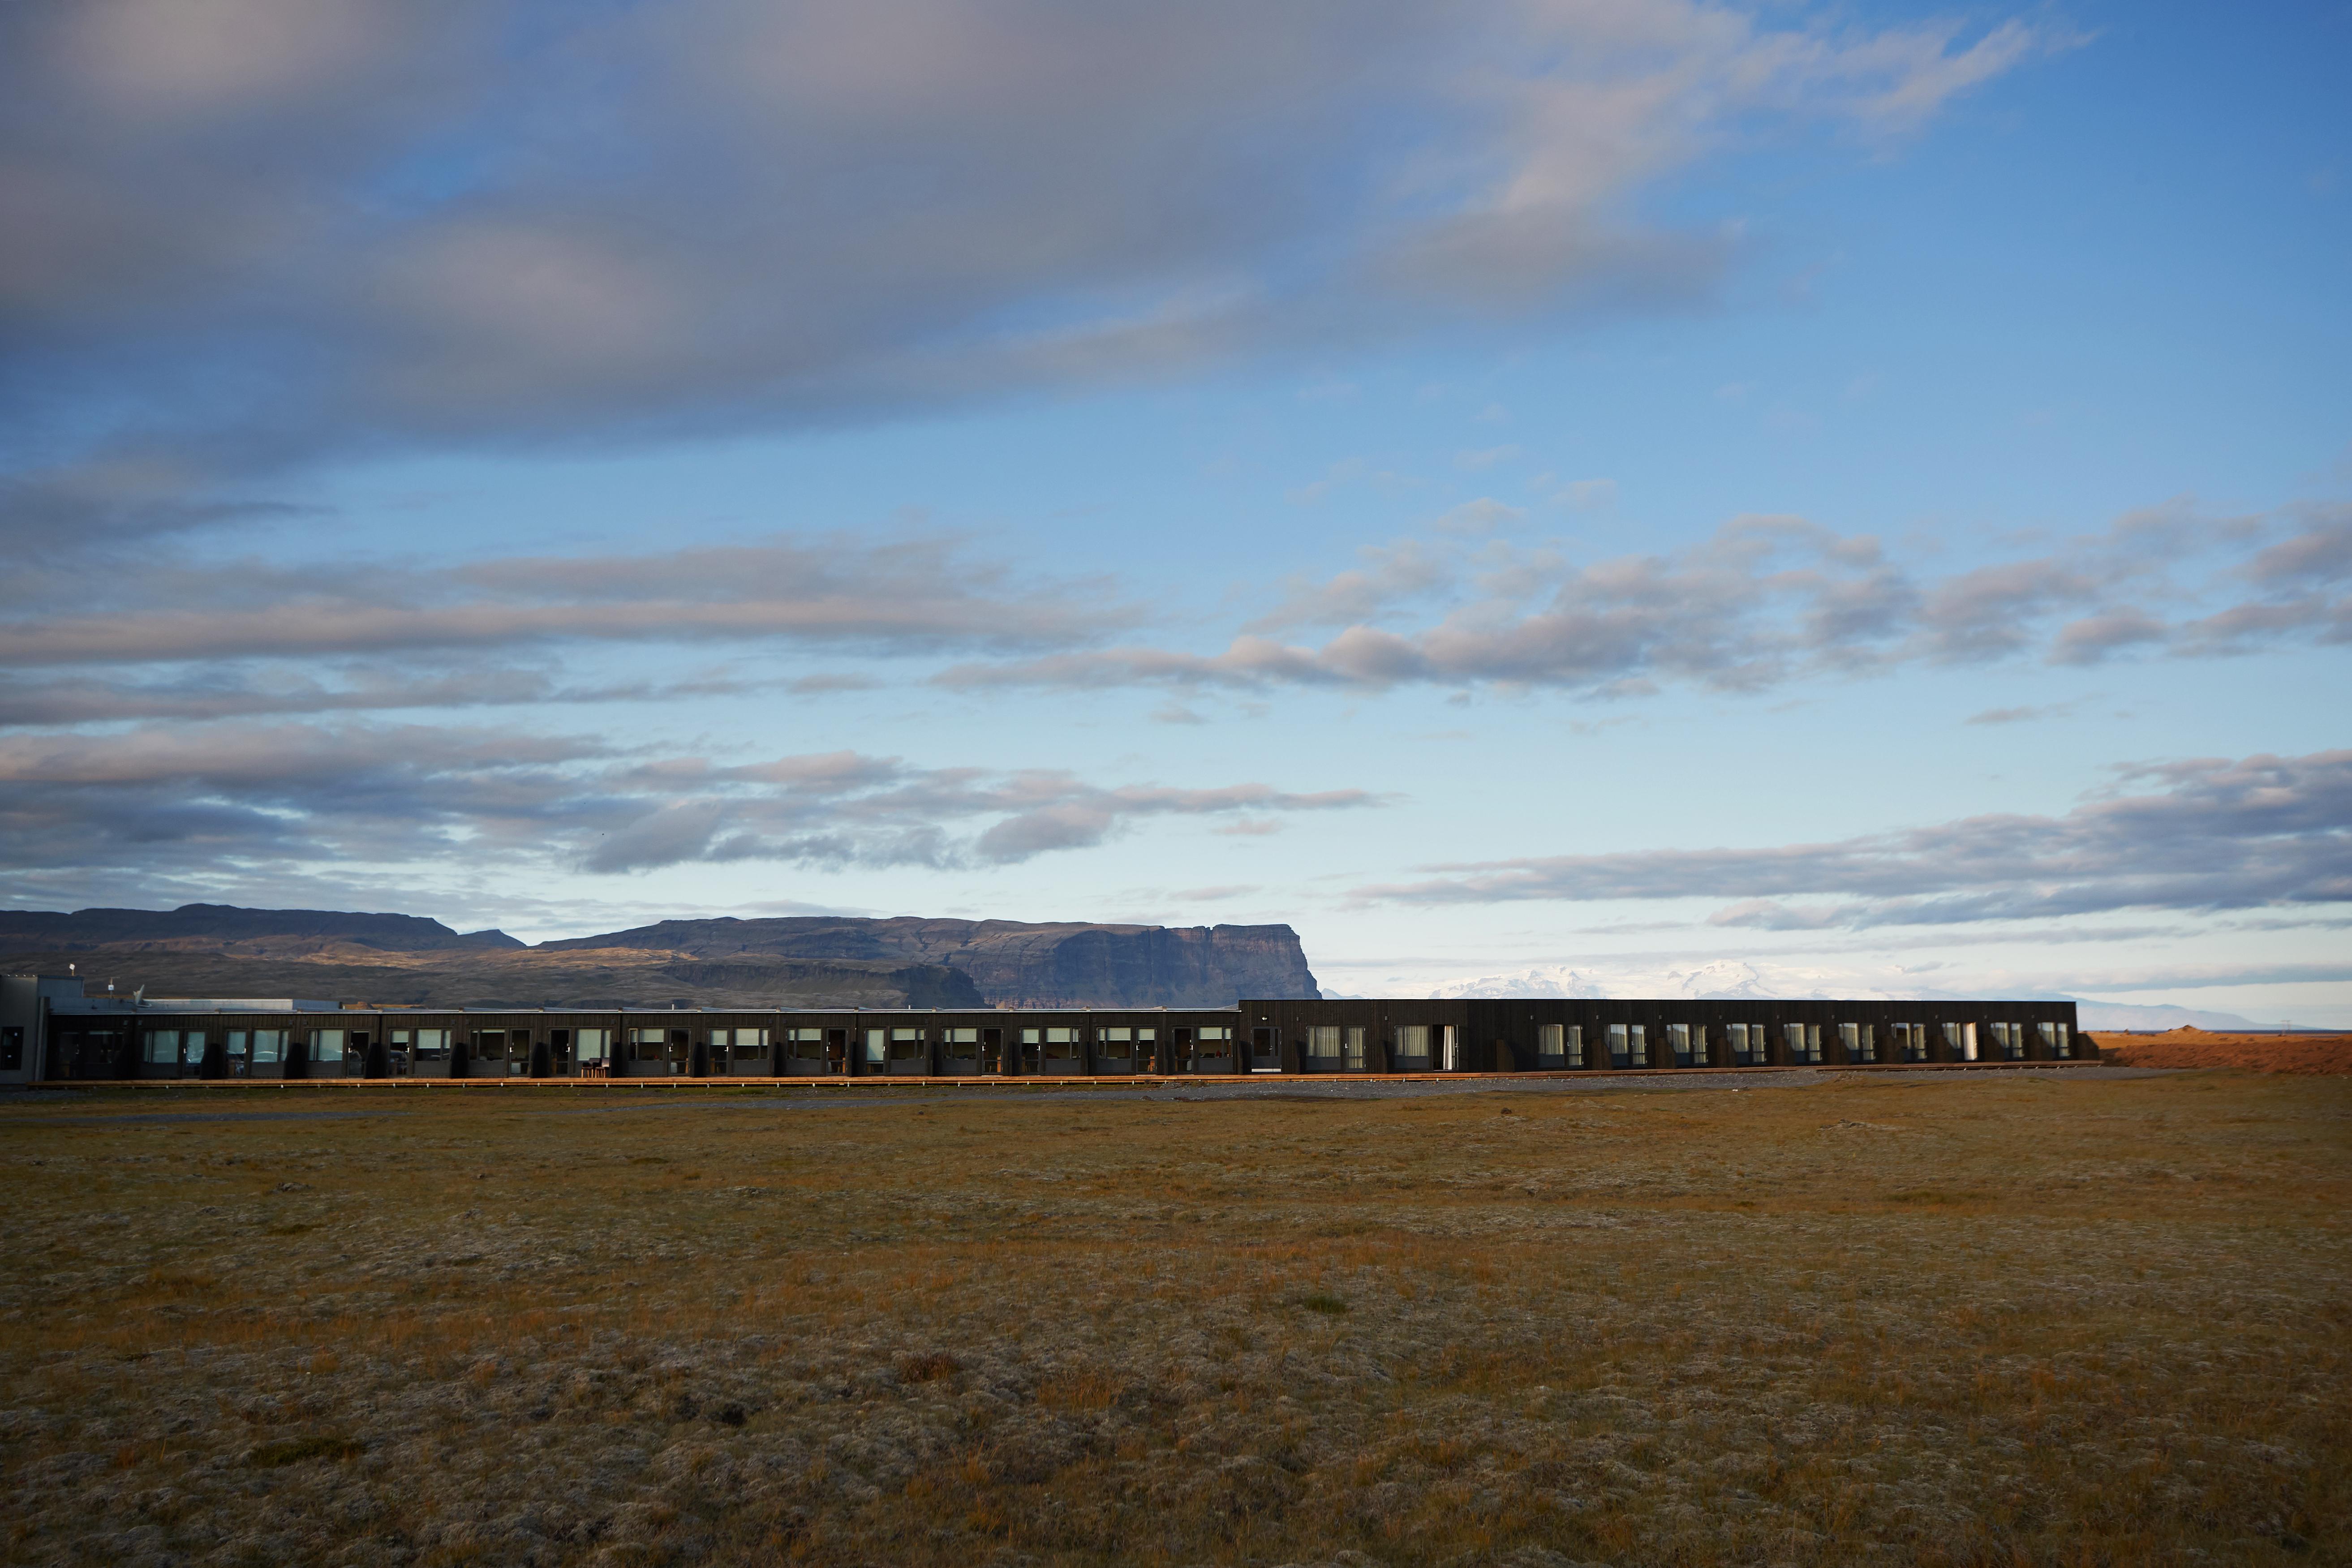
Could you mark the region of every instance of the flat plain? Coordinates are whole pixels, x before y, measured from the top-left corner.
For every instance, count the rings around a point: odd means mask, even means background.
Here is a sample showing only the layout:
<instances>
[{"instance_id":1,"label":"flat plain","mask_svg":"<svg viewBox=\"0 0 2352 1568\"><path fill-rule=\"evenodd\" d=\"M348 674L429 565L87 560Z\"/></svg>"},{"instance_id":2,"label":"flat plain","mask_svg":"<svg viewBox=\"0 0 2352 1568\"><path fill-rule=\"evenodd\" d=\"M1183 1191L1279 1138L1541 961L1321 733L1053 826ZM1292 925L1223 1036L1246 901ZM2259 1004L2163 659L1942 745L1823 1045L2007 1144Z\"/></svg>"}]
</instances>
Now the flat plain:
<instances>
[{"instance_id":1,"label":"flat plain","mask_svg":"<svg viewBox=\"0 0 2352 1568\"><path fill-rule=\"evenodd\" d=\"M9 1210L0 1281L0 1555L21 1563L687 1563L1316 1564L2347 1563L2352 1550L2352 1079L2039 1072L1825 1081L1804 1087L1220 1100L955 1092L244 1086L42 1094L0 1103Z\"/></svg>"}]
</instances>

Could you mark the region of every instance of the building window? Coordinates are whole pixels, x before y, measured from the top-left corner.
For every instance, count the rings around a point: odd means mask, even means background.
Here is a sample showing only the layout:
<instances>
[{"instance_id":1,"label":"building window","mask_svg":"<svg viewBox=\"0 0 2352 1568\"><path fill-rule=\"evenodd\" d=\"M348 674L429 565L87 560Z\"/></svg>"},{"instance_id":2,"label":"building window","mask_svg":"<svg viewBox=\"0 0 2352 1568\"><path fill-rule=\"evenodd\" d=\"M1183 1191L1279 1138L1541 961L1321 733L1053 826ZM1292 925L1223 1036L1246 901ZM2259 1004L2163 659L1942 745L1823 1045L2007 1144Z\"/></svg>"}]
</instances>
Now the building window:
<instances>
[{"instance_id":1,"label":"building window","mask_svg":"<svg viewBox=\"0 0 2352 1568\"><path fill-rule=\"evenodd\" d=\"M1580 1068L1584 1066L1581 1026L1538 1025L1537 1047L1539 1065L1544 1061L1558 1058L1568 1068Z\"/></svg>"},{"instance_id":2,"label":"building window","mask_svg":"<svg viewBox=\"0 0 2352 1568\"><path fill-rule=\"evenodd\" d=\"M1785 1026L1789 1058L1793 1064L1819 1064L1822 1060L1822 1030L1820 1026L1791 1023Z\"/></svg>"},{"instance_id":3,"label":"building window","mask_svg":"<svg viewBox=\"0 0 2352 1568\"><path fill-rule=\"evenodd\" d=\"M1348 1026L1344 1028L1342 1066L1344 1070L1361 1071L1367 1068L1368 1030L1362 1026Z\"/></svg>"},{"instance_id":4,"label":"building window","mask_svg":"<svg viewBox=\"0 0 2352 1568\"><path fill-rule=\"evenodd\" d=\"M1106 1027L1098 1030L1096 1049L1098 1058L1113 1060L1124 1060L1132 1057L1134 1030L1127 1027Z\"/></svg>"},{"instance_id":5,"label":"building window","mask_svg":"<svg viewBox=\"0 0 2352 1568\"><path fill-rule=\"evenodd\" d=\"M1337 1061L1341 1057L1341 1031L1339 1026L1310 1026L1307 1031L1307 1056L1313 1059Z\"/></svg>"},{"instance_id":6,"label":"building window","mask_svg":"<svg viewBox=\"0 0 2352 1568\"><path fill-rule=\"evenodd\" d=\"M721 1059L752 1061L767 1058L770 1049L768 1031L762 1028L716 1028L709 1032L707 1043L714 1065Z\"/></svg>"},{"instance_id":7,"label":"building window","mask_svg":"<svg viewBox=\"0 0 2352 1568\"><path fill-rule=\"evenodd\" d=\"M1759 1024L1734 1023L1725 1027L1734 1066L1761 1066L1767 1063L1769 1041L1766 1026Z\"/></svg>"},{"instance_id":8,"label":"building window","mask_svg":"<svg viewBox=\"0 0 2352 1568\"><path fill-rule=\"evenodd\" d=\"M1929 1059L1928 1039L1926 1025L1899 1022L1890 1026L1893 1047L1897 1060L1912 1063L1925 1062Z\"/></svg>"},{"instance_id":9,"label":"building window","mask_svg":"<svg viewBox=\"0 0 2352 1568\"><path fill-rule=\"evenodd\" d=\"M1214 1058L1228 1057L1232 1054L1233 1032L1231 1026L1203 1026L1196 1031L1196 1054L1202 1057Z\"/></svg>"},{"instance_id":10,"label":"building window","mask_svg":"<svg viewBox=\"0 0 2352 1568\"><path fill-rule=\"evenodd\" d=\"M667 1030L662 1028L634 1028L628 1031L628 1044L632 1049L632 1059L642 1062L662 1061L667 1059Z\"/></svg>"},{"instance_id":11,"label":"building window","mask_svg":"<svg viewBox=\"0 0 2352 1568\"><path fill-rule=\"evenodd\" d=\"M1849 1024L1838 1025L1841 1044L1847 1062L1874 1063L1877 1060L1874 1026L1867 1024Z\"/></svg>"},{"instance_id":12,"label":"building window","mask_svg":"<svg viewBox=\"0 0 2352 1568\"><path fill-rule=\"evenodd\" d=\"M887 1064L888 1032L880 1028L869 1028L863 1031L861 1061L864 1065L877 1066Z\"/></svg>"},{"instance_id":13,"label":"building window","mask_svg":"<svg viewBox=\"0 0 2352 1568\"><path fill-rule=\"evenodd\" d=\"M151 1065L178 1065L181 1060L181 1031L150 1031L145 1035L144 1061Z\"/></svg>"},{"instance_id":14,"label":"building window","mask_svg":"<svg viewBox=\"0 0 2352 1568\"><path fill-rule=\"evenodd\" d=\"M583 1028L573 1031L573 1054L575 1061L582 1064L603 1063L610 1059L612 1049L612 1031L604 1028Z\"/></svg>"},{"instance_id":15,"label":"building window","mask_svg":"<svg viewBox=\"0 0 2352 1568\"><path fill-rule=\"evenodd\" d=\"M945 1054L950 1058L961 1060L977 1060L980 1047L980 1032L977 1028L961 1027L950 1027L942 1032Z\"/></svg>"},{"instance_id":16,"label":"building window","mask_svg":"<svg viewBox=\"0 0 2352 1568\"><path fill-rule=\"evenodd\" d=\"M250 1060L257 1064L278 1064L284 1060L287 1036L284 1030L256 1030L251 1033Z\"/></svg>"},{"instance_id":17,"label":"building window","mask_svg":"<svg viewBox=\"0 0 2352 1568\"><path fill-rule=\"evenodd\" d=\"M2024 1030L2022 1024L1996 1022L1990 1025L1996 1044L2000 1049L2004 1059L2015 1060L2025 1059Z\"/></svg>"},{"instance_id":18,"label":"building window","mask_svg":"<svg viewBox=\"0 0 2352 1568\"><path fill-rule=\"evenodd\" d=\"M1430 1054L1429 1029L1427 1026L1398 1026L1395 1031L1393 1049L1395 1056L1401 1058L1426 1059Z\"/></svg>"},{"instance_id":19,"label":"building window","mask_svg":"<svg viewBox=\"0 0 2352 1568\"><path fill-rule=\"evenodd\" d=\"M1944 1041L1957 1060L1974 1062L1978 1059L1978 1040L1976 1025L1972 1022L1967 1023L1947 1021L1941 1026Z\"/></svg>"},{"instance_id":20,"label":"building window","mask_svg":"<svg viewBox=\"0 0 2352 1568\"><path fill-rule=\"evenodd\" d=\"M1612 1068L1642 1068L1649 1066L1645 1025L1613 1024L1607 1026L1608 1047Z\"/></svg>"},{"instance_id":21,"label":"building window","mask_svg":"<svg viewBox=\"0 0 2352 1568\"><path fill-rule=\"evenodd\" d=\"M2071 1030L2069 1025L2062 1021L2039 1023L2037 1029L2044 1048L2053 1059L2071 1059Z\"/></svg>"},{"instance_id":22,"label":"building window","mask_svg":"<svg viewBox=\"0 0 2352 1568\"><path fill-rule=\"evenodd\" d=\"M1676 1067L1706 1066L1707 1054L1704 1025L1676 1024L1668 1025L1668 1041Z\"/></svg>"}]
</instances>

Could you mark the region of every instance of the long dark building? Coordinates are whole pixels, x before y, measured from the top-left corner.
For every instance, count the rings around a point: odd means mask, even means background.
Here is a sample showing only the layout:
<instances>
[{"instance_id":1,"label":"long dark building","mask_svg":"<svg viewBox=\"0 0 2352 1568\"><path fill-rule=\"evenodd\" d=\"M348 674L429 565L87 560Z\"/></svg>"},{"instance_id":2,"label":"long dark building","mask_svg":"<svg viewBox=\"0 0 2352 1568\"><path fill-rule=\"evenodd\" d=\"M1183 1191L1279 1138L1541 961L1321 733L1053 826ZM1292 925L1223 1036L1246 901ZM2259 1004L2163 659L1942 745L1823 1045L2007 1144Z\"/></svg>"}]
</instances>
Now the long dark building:
<instances>
[{"instance_id":1,"label":"long dark building","mask_svg":"<svg viewBox=\"0 0 2352 1568\"><path fill-rule=\"evenodd\" d=\"M89 994L79 978L0 976L0 1082L201 1079L487 1079L1066 1078L1262 1074L1487 1074L2056 1062L2096 1059L2096 1045L2080 1034L2071 1001L1437 1000L1244 1000L1228 1008L761 1011L645 1008L432 1009L267 999L161 1000Z\"/></svg>"}]
</instances>

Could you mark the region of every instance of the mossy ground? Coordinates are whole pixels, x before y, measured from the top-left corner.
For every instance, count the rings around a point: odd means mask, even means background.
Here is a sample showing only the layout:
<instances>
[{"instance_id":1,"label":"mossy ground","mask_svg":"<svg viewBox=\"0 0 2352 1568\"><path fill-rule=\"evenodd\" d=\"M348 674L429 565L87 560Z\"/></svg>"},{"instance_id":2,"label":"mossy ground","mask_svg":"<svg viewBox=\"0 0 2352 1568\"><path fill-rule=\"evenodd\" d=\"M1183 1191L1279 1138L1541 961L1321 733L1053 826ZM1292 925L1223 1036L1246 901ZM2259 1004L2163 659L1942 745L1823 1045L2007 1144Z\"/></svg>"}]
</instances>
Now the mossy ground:
<instances>
[{"instance_id":1,"label":"mossy ground","mask_svg":"<svg viewBox=\"0 0 2352 1568\"><path fill-rule=\"evenodd\" d=\"M477 1094L320 1086L99 1092L0 1106L9 1207L0 1294L0 1557L21 1563L2296 1563L2352 1561L2352 1082L2201 1074L2139 1079L1950 1078L1775 1089L1207 1103L938 1095L836 1104L712 1089L647 1098L583 1088Z\"/></svg>"}]
</instances>

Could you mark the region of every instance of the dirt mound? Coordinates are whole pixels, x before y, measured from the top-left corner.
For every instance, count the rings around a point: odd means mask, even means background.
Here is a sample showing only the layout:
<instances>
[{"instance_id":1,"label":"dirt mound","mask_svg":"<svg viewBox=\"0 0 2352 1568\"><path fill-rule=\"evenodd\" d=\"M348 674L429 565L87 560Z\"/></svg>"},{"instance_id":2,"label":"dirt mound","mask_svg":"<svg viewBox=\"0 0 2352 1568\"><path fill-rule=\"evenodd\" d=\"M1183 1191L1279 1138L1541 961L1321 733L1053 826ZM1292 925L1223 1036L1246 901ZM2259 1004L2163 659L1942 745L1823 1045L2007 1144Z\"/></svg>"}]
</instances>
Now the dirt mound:
<instances>
[{"instance_id":1,"label":"dirt mound","mask_svg":"<svg viewBox=\"0 0 2352 1568\"><path fill-rule=\"evenodd\" d=\"M2096 1037L2104 1061L2128 1067L2175 1068L2231 1068L2260 1072L2312 1075L2352 1075L2352 1035L2253 1035L2208 1032L2190 1026L2146 1036L2100 1032Z\"/></svg>"}]
</instances>

